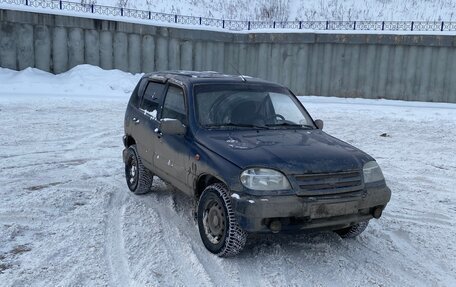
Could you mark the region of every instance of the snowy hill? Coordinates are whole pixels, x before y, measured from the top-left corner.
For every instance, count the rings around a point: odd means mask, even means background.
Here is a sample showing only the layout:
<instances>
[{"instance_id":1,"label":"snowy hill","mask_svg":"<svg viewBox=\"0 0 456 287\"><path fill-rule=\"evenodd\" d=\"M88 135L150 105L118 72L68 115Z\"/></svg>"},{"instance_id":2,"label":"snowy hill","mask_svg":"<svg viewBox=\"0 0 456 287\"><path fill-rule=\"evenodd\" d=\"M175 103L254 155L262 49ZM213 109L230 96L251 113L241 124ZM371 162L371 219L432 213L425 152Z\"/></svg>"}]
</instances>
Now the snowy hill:
<instances>
[{"instance_id":1,"label":"snowy hill","mask_svg":"<svg viewBox=\"0 0 456 287\"><path fill-rule=\"evenodd\" d=\"M356 20L399 21L413 20L418 21L456 21L456 0L415 0L411 1L393 0L349 0L345 1L339 0L278 0L274 1L266 0L162 0L68 0L75 2L81 2L111 6L123 6L143 10L148 10L156 12L228 19L249 20L274 20L278 21L311 20L352 21Z\"/></svg>"}]
</instances>

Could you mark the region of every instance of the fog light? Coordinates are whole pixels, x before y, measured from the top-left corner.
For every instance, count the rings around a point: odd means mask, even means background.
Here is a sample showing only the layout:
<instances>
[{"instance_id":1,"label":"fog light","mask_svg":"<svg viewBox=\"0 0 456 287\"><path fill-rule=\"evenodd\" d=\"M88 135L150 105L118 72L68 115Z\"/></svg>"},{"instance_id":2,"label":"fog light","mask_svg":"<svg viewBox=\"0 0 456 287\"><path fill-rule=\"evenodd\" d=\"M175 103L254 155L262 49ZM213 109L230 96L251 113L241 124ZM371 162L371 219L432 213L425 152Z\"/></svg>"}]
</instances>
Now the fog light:
<instances>
[{"instance_id":1,"label":"fog light","mask_svg":"<svg viewBox=\"0 0 456 287\"><path fill-rule=\"evenodd\" d=\"M383 208L381 207L376 207L373 212L373 216L374 218L379 219L381 217Z\"/></svg>"},{"instance_id":2,"label":"fog light","mask_svg":"<svg viewBox=\"0 0 456 287\"><path fill-rule=\"evenodd\" d=\"M269 228L271 229L272 233L276 233L280 232L282 225L280 221L278 220L274 220L270 223Z\"/></svg>"}]
</instances>

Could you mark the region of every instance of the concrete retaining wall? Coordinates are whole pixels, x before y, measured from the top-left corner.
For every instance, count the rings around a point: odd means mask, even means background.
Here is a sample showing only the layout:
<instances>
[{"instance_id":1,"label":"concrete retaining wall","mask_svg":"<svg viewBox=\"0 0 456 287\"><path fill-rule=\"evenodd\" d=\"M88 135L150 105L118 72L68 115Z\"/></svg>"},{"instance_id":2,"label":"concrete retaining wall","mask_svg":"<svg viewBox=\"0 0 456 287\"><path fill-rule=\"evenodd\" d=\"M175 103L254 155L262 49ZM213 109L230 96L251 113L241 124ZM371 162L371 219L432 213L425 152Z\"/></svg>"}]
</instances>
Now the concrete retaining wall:
<instances>
[{"instance_id":1,"label":"concrete retaining wall","mask_svg":"<svg viewBox=\"0 0 456 287\"><path fill-rule=\"evenodd\" d=\"M0 10L0 66L13 69L32 67L56 73L61 73L79 64L86 63L99 66L105 69L119 69L136 73L172 69L212 70L229 73L236 73L232 66L244 74L260 77L287 85L298 94L347 97L380 98L445 102L456 102L456 36L450 36L330 34L308 33L282 34L263 34L259 33L243 34L159 27L112 21L4 10Z\"/></svg>"}]
</instances>

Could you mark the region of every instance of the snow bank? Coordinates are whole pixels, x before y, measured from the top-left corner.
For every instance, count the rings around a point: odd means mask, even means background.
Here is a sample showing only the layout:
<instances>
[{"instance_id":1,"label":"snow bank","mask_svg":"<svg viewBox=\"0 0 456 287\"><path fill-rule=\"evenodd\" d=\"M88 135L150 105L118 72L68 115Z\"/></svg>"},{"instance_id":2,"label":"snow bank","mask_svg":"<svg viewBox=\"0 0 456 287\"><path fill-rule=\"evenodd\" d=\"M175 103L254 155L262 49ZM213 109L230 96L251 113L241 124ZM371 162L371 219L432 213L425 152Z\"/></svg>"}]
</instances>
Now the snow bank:
<instances>
[{"instance_id":1,"label":"snow bank","mask_svg":"<svg viewBox=\"0 0 456 287\"><path fill-rule=\"evenodd\" d=\"M0 68L0 94L40 96L60 96L75 95L79 96L120 97L131 94L132 90L143 74L137 74L135 75L117 70L104 70L98 67L90 65L79 65L64 73L56 75L51 74L35 68L27 68L21 71L15 71L3 68Z\"/></svg>"}]
</instances>

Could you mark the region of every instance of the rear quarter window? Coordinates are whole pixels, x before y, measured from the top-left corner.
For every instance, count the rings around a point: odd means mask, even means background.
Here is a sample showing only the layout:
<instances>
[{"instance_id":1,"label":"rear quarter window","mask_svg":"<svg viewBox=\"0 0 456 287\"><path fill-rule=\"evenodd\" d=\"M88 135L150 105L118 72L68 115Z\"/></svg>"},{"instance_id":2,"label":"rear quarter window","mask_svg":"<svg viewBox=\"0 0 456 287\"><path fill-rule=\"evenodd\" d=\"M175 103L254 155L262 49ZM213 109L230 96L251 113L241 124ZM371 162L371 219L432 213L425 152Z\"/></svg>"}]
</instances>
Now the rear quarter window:
<instances>
[{"instance_id":1,"label":"rear quarter window","mask_svg":"<svg viewBox=\"0 0 456 287\"><path fill-rule=\"evenodd\" d=\"M141 94L139 91L140 91L140 87L143 81L140 81L136 86L131 95L129 103L134 106L136 107L140 106L139 105Z\"/></svg>"}]
</instances>

